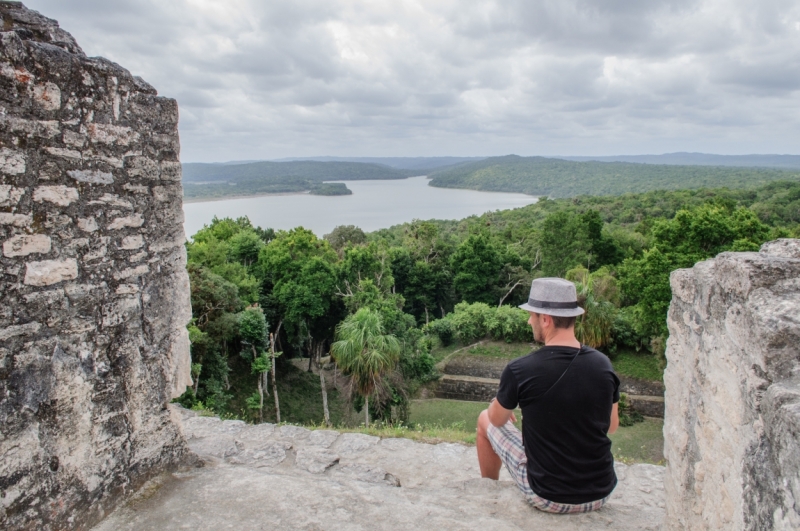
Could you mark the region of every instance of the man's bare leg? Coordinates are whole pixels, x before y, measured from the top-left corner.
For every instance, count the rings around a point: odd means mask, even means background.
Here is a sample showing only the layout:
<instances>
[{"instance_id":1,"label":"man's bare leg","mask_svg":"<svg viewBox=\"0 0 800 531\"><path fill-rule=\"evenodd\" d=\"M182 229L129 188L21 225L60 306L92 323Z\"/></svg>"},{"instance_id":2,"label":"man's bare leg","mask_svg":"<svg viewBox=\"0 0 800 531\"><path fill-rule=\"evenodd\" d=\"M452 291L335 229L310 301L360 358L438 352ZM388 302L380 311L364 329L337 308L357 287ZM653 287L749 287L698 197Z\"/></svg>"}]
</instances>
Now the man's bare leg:
<instances>
[{"instance_id":1,"label":"man's bare leg","mask_svg":"<svg viewBox=\"0 0 800 531\"><path fill-rule=\"evenodd\" d=\"M499 479L499 473L502 466L502 462L499 456L495 452L487 436L487 429L490 423L487 410L483 410L480 414L478 418L476 444L480 470L482 477L497 480Z\"/></svg>"}]
</instances>

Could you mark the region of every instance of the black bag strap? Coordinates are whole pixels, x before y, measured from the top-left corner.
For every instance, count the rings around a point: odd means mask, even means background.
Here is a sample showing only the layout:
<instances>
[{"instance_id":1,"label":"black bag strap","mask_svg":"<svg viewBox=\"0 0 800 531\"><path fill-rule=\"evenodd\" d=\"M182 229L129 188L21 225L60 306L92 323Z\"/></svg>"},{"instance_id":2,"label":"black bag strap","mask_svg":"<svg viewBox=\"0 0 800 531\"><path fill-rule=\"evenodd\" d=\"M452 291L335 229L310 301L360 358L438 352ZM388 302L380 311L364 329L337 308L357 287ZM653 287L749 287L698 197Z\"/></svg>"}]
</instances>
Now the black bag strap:
<instances>
[{"instance_id":1,"label":"black bag strap","mask_svg":"<svg viewBox=\"0 0 800 531\"><path fill-rule=\"evenodd\" d=\"M534 400L538 400L542 398L550 392L563 378L569 370L572 365L582 350L583 346L582 344L581 346L577 348L577 351L566 368L559 377L545 392Z\"/></svg>"}]
</instances>

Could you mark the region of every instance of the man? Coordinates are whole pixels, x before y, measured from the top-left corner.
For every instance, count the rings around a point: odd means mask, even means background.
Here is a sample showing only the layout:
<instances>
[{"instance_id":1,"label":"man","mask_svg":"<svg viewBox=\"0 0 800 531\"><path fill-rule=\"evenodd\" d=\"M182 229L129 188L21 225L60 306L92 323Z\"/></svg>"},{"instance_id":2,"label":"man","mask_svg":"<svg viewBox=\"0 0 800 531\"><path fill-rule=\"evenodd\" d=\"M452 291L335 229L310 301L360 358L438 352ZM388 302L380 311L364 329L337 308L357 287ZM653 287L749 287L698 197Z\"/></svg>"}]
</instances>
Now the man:
<instances>
[{"instance_id":1,"label":"man","mask_svg":"<svg viewBox=\"0 0 800 531\"><path fill-rule=\"evenodd\" d=\"M528 303L519 306L528 311L535 341L545 344L543 348L510 362L502 374L497 395L478 418L477 447L481 476L497 480L503 463L530 503L539 510L558 513L588 512L603 507L617 483L608 435L618 428L619 381L607 357L596 350L580 344L574 333L575 318L585 312L578 306L575 285L559 277L533 280ZM515 428L513 410L519 405L522 411L522 432Z\"/></svg>"}]
</instances>

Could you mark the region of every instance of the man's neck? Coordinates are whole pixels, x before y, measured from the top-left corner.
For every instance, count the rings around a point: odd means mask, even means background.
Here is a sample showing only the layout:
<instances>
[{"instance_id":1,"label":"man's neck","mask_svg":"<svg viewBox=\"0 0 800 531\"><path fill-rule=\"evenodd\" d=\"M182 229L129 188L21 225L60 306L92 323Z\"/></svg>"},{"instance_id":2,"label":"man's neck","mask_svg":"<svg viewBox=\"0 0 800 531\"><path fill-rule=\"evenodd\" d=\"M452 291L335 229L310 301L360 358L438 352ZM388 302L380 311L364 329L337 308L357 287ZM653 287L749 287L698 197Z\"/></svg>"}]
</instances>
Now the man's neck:
<instances>
[{"instance_id":1,"label":"man's neck","mask_svg":"<svg viewBox=\"0 0 800 531\"><path fill-rule=\"evenodd\" d=\"M546 337L544 342L545 346L563 346L575 348L579 348L581 345L574 335L574 328L568 329L553 329L549 337Z\"/></svg>"}]
</instances>

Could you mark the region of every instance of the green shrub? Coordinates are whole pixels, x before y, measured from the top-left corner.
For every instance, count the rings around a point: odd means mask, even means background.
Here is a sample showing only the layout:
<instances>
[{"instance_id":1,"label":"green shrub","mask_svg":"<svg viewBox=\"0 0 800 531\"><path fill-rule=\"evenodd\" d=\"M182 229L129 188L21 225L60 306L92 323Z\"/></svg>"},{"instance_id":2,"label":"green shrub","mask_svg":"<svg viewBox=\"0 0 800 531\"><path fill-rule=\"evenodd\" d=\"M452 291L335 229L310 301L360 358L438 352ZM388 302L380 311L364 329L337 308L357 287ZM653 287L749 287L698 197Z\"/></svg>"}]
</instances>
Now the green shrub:
<instances>
[{"instance_id":1,"label":"green shrub","mask_svg":"<svg viewBox=\"0 0 800 531\"><path fill-rule=\"evenodd\" d=\"M616 314L611 333L612 341L608 348L609 351L612 356L620 349L631 349L639 352L647 341L647 338L642 335L635 328L632 308L621 308Z\"/></svg>"},{"instance_id":2,"label":"green shrub","mask_svg":"<svg viewBox=\"0 0 800 531\"><path fill-rule=\"evenodd\" d=\"M453 326L456 338L463 344L470 344L487 336L489 331L488 325L494 315L494 309L485 303L476 303L470 304L465 302L461 302L455 306L455 310L449 317Z\"/></svg>"},{"instance_id":3,"label":"green shrub","mask_svg":"<svg viewBox=\"0 0 800 531\"><path fill-rule=\"evenodd\" d=\"M434 335L438 337L442 346L445 347L453 343L455 338L455 334L451 320L447 318L437 320L433 321L426 325L425 332L430 335Z\"/></svg>"},{"instance_id":4,"label":"green shrub","mask_svg":"<svg viewBox=\"0 0 800 531\"><path fill-rule=\"evenodd\" d=\"M618 405L619 425L623 427L628 427L644 420L644 417L639 413L632 409L632 408L628 401L626 393L621 393Z\"/></svg>"},{"instance_id":5,"label":"green shrub","mask_svg":"<svg viewBox=\"0 0 800 531\"><path fill-rule=\"evenodd\" d=\"M532 340L532 331L528 322L529 314L524 310L510 306L502 306L494 310L487 327L492 338L496 340L502 340L508 343L517 342L528 342Z\"/></svg>"}]
</instances>

